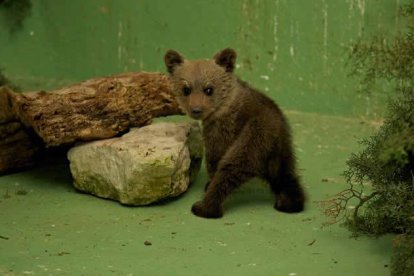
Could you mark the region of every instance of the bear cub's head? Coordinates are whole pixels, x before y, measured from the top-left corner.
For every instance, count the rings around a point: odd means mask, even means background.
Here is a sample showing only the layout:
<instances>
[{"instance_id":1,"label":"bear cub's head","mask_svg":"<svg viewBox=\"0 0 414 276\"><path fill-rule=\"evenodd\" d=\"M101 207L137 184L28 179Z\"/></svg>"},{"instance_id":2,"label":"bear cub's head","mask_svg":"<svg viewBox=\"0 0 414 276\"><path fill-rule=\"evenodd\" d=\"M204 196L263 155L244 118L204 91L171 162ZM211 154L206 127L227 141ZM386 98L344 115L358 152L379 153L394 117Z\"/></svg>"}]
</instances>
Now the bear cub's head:
<instances>
[{"instance_id":1,"label":"bear cub's head","mask_svg":"<svg viewBox=\"0 0 414 276\"><path fill-rule=\"evenodd\" d=\"M185 112L190 116L195 119L205 120L225 107L228 102L233 98L235 84L237 79L233 74L236 58L236 53L233 49L227 48L214 55L213 59L207 60L197 60L191 61L187 60L180 54L173 50L168 50L164 56L164 60L167 70L170 74L174 91L177 97L178 102Z\"/></svg>"}]
</instances>

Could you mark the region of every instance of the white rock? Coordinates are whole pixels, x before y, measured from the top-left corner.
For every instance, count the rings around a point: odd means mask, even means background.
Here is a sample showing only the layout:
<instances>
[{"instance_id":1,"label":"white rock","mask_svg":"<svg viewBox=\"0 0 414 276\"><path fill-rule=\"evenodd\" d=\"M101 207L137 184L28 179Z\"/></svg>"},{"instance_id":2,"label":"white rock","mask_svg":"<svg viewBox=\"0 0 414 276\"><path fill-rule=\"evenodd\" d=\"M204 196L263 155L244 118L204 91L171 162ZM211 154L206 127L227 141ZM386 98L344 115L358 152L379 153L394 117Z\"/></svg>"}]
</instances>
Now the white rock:
<instances>
[{"instance_id":1,"label":"white rock","mask_svg":"<svg viewBox=\"0 0 414 276\"><path fill-rule=\"evenodd\" d=\"M117 200L123 204L134 205L146 205L170 197L175 197L185 192L198 173L203 155L203 148L200 127L195 121L194 123L159 123L139 128L132 129L126 134L121 137L85 143L74 147L67 152L75 187L80 190L101 197Z\"/></svg>"}]
</instances>

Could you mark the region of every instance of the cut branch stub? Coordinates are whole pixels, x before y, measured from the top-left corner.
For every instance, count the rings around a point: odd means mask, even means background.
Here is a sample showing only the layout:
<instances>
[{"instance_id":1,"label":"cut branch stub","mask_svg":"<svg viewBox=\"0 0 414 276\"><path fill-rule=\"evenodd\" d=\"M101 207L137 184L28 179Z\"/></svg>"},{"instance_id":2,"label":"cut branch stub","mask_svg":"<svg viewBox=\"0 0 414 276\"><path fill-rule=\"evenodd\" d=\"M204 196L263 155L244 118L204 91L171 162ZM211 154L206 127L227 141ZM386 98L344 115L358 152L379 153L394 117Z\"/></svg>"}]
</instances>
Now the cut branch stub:
<instances>
[{"instance_id":1,"label":"cut branch stub","mask_svg":"<svg viewBox=\"0 0 414 276\"><path fill-rule=\"evenodd\" d=\"M22 126L12 108L11 95L12 91L5 87L0 87L0 175L12 171L20 170L33 164L33 159L35 155L40 149L40 145L30 136L28 131Z\"/></svg>"},{"instance_id":2,"label":"cut branch stub","mask_svg":"<svg viewBox=\"0 0 414 276\"><path fill-rule=\"evenodd\" d=\"M47 146L55 146L72 143L76 141L85 141L112 137L127 130L131 127L139 127L149 124L152 118L170 115L183 114L175 100L168 77L159 73L150 73L140 72L93 79L65 88L48 92L12 93L13 109L23 124L32 128L43 140Z\"/></svg>"}]
</instances>

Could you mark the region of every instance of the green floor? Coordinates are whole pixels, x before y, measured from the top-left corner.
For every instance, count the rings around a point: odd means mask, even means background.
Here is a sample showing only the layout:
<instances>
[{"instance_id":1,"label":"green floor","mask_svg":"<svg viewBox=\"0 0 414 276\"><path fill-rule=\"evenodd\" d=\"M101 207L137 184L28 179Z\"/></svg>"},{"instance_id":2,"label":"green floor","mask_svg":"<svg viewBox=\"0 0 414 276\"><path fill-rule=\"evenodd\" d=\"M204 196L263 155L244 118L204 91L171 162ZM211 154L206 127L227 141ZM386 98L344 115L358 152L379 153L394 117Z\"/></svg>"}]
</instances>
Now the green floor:
<instances>
[{"instance_id":1,"label":"green floor","mask_svg":"<svg viewBox=\"0 0 414 276\"><path fill-rule=\"evenodd\" d=\"M191 204L202 196L206 173L203 167L195 184L182 196L175 200L147 207L126 207L114 202L79 193L72 187L70 173L66 164L57 164L21 173L0 177L0 275L7 275L174 275L389 275L388 267L391 250L391 236L378 239L361 238L353 239L347 230L336 225L326 228L320 228L325 220L316 202L346 187L340 175L350 154L358 148L357 139L372 132L376 124L362 122L355 119L322 116L308 113L288 112L294 132L294 137L300 169L309 199L306 211L295 216L278 212L273 209L273 199L266 186L258 181L253 181L236 192L225 205L225 215L222 219L212 220L201 219L192 215L190 211Z\"/></svg>"}]
</instances>

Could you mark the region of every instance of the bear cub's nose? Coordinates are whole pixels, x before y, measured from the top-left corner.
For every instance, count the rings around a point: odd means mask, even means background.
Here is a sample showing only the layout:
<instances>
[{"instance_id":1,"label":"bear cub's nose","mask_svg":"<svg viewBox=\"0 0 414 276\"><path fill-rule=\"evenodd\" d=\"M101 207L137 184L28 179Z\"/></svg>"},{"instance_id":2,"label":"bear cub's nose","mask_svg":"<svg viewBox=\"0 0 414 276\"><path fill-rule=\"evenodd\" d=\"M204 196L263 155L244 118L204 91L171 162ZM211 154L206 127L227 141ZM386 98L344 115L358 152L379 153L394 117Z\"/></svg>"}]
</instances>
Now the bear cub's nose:
<instances>
[{"instance_id":1,"label":"bear cub's nose","mask_svg":"<svg viewBox=\"0 0 414 276\"><path fill-rule=\"evenodd\" d=\"M198 116L202 114L203 110L201 107L195 107L191 109L192 115L194 116Z\"/></svg>"}]
</instances>

